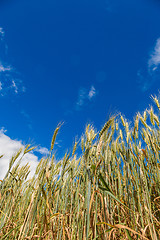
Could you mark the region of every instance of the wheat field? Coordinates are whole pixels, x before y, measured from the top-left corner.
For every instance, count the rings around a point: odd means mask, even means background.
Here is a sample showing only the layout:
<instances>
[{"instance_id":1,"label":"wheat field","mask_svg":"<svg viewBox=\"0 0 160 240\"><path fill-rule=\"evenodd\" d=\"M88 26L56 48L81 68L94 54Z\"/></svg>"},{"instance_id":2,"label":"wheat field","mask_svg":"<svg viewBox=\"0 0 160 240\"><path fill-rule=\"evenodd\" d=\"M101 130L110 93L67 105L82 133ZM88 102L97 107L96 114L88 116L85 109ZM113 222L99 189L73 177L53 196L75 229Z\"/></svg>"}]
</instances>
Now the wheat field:
<instances>
[{"instance_id":1,"label":"wheat field","mask_svg":"<svg viewBox=\"0 0 160 240\"><path fill-rule=\"evenodd\" d=\"M35 149L28 144L25 149L21 149L14 155L10 161L9 167L5 177L0 181L0 239L17 240L51 239L58 240L62 239L77 240L113 239L118 240L148 239L155 240L160 240L160 121L159 117L160 103L157 97L152 97L155 104L155 110L151 107L147 109L142 113L137 113L132 124L129 122L120 114L110 117L103 127L100 131L96 131L92 125L87 125L85 131L80 140L76 141L71 152L66 152L65 156L57 163L54 150L54 144L61 125L57 126L52 138L50 152L48 156L40 160L33 178L28 177L30 169L29 165L21 165L24 155ZM2 155L0 160L4 160Z\"/></svg>"}]
</instances>

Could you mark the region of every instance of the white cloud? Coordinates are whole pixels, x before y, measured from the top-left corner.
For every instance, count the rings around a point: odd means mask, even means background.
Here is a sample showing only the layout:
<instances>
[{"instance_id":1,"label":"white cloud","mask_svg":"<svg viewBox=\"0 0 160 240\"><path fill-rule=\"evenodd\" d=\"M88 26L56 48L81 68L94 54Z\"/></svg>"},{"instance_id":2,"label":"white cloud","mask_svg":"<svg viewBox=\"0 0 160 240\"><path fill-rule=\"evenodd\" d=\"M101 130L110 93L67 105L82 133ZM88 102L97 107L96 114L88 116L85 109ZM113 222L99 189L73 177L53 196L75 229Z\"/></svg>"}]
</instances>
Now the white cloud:
<instances>
[{"instance_id":1,"label":"white cloud","mask_svg":"<svg viewBox=\"0 0 160 240\"><path fill-rule=\"evenodd\" d=\"M86 89L85 88L81 88L79 91L78 99L77 104L78 106L82 106L84 104L87 94Z\"/></svg>"},{"instance_id":2,"label":"white cloud","mask_svg":"<svg viewBox=\"0 0 160 240\"><path fill-rule=\"evenodd\" d=\"M2 82L0 82L0 92L2 89Z\"/></svg>"},{"instance_id":3,"label":"white cloud","mask_svg":"<svg viewBox=\"0 0 160 240\"><path fill-rule=\"evenodd\" d=\"M0 37L3 38L4 36L4 32L3 28L0 27Z\"/></svg>"},{"instance_id":4,"label":"white cloud","mask_svg":"<svg viewBox=\"0 0 160 240\"><path fill-rule=\"evenodd\" d=\"M12 93L17 94L21 92L25 92L25 87L24 87L22 82L19 77L21 75L9 64L8 64L1 59L2 57L0 54L0 83L1 81L0 90L0 95L3 96L7 95ZM4 31L2 27L0 27L0 42L4 41ZM5 57L5 58L7 57L7 53L8 47L6 44L2 44L2 51L4 47Z\"/></svg>"},{"instance_id":5,"label":"white cloud","mask_svg":"<svg viewBox=\"0 0 160 240\"><path fill-rule=\"evenodd\" d=\"M95 98L96 92L96 90L94 86L91 86L91 88L88 94L88 97L90 101L94 96Z\"/></svg>"},{"instance_id":6,"label":"white cloud","mask_svg":"<svg viewBox=\"0 0 160 240\"><path fill-rule=\"evenodd\" d=\"M138 78L137 82L139 87L142 92L145 92L150 89L150 88L154 82L154 79L152 78L151 77L148 73L142 72L142 70L139 70L137 73Z\"/></svg>"},{"instance_id":7,"label":"white cloud","mask_svg":"<svg viewBox=\"0 0 160 240\"><path fill-rule=\"evenodd\" d=\"M0 72L5 72L13 70L12 69L10 66L6 66L6 68L0 61Z\"/></svg>"},{"instance_id":8,"label":"white cloud","mask_svg":"<svg viewBox=\"0 0 160 240\"><path fill-rule=\"evenodd\" d=\"M88 100L92 100L95 96L96 94L96 90L94 86L91 86L90 90L88 92L86 88L81 88L79 89L78 100L76 104L76 109L79 110L84 104L88 102Z\"/></svg>"},{"instance_id":9,"label":"white cloud","mask_svg":"<svg viewBox=\"0 0 160 240\"><path fill-rule=\"evenodd\" d=\"M147 67L139 70L137 73L138 79L137 78L138 87L142 90L140 91L145 92L147 91L159 80L160 72L160 67L159 69L160 63L160 38L158 38L155 44L154 49L150 55L150 56L147 63Z\"/></svg>"},{"instance_id":10,"label":"white cloud","mask_svg":"<svg viewBox=\"0 0 160 240\"><path fill-rule=\"evenodd\" d=\"M19 77L19 73L15 71L12 67L8 65L2 64L2 62L0 62L0 76L1 88L2 86L4 87L0 89L1 91L1 96L4 96L11 93L17 94L21 92L25 92L25 87L24 89L23 83Z\"/></svg>"},{"instance_id":11,"label":"white cloud","mask_svg":"<svg viewBox=\"0 0 160 240\"><path fill-rule=\"evenodd\" d=\"M11 88L13 88L15 93L17 94L18 92L18 88L14 80L12 80L12 83Z\"/></svg>"},{"instance_id":12,"label":"white cloud","mask_svg":"<svg viewBox=\"0 0 160 240\"><path fill-rule=\"evenodd\" d=\"M160 64L160 38L158 38L155 45L154 50L152 53L148 62L149 70L155 71L158 67Z\"/></svg>"},{"instance_id":13,"label":"white cloud","mask_svg":"<svg viewBox=\"0 0 160 240\"><path fill-rule=\"evenodd\" d=\"M38 152L43 155L47 155L49 152L49 150L47 148L43 147L38 147L40 148L36 149L36 152Z\"/></svg>"},{"instance_id":14,"label":"white cloud","mask_svg":"<svg viewBox=\"0 0 160 240\"><path fill-rule=\"evenodd\" d=\"M21 141L16 140L12 140L9 136L6 135L4 129L1 129L0 132L0 156L3 155L5 155L1 158L0 159L0 179L2 180L8 170L9 162L12 156L22 147L24 147L24 146ZM31 153L27 153L24 157L21 164L24 165L27 163L29 163L30 167L30 171L31 171L29 176L32 176L34 173L38 163L38 157L32 153L30 152Z\"/></svg>"},{"instance_id":15,"label":"white cloud","mask_svg":"<svg viewBox=\"0 0 160 240\"><path fill-rule=\"evenodd\" d=\"M60 140L56 140L55 142L55 146L59 148L63 147L62 146L62 142L64 141Z\"/></svg>"}]
</instances>

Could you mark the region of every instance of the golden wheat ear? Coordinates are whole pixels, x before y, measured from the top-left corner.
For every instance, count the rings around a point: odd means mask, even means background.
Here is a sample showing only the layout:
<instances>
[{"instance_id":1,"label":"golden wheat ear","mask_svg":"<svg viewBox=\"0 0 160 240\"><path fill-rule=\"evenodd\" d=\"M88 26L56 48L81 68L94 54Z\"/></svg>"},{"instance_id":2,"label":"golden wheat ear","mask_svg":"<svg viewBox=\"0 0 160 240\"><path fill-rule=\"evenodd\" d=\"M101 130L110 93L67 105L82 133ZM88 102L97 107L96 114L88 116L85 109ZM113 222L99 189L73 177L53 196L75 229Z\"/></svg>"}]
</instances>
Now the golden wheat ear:
<instances>
[{"instance_id":1,"label":"golden wheat ear","mask_svg":"<svg viewBox=\"0 0 160 240\"><path fill-rule=\"evenodd\" d=\"M5 240L49 239L83 240L108 239L112 240L127 239L132 240L137 239L156 240L160 240L160 146L159 114L152 108L136 115L133 123L128 122L122 115L119 118L114 116L107 121L98 133L91 124L87 125L85 132L81 139L81 143L82 153L78 148L79 141L75 141L72 151L68 151L59 159L57 155L54 151L54 147L57 135L60 129L61 124L56 127L52 138L50 152L47 157L40 159L34 175L28 180L29 168L28 164L22 165L24 156L35 148L28 145L24 150L20 149L11 159L8 172L5 179L0 180L0 239ZM158 99L154 96L154 100L159 109L160 105ZM4 160L0 155L0 161Z\"/></svg>"}]
</instances>

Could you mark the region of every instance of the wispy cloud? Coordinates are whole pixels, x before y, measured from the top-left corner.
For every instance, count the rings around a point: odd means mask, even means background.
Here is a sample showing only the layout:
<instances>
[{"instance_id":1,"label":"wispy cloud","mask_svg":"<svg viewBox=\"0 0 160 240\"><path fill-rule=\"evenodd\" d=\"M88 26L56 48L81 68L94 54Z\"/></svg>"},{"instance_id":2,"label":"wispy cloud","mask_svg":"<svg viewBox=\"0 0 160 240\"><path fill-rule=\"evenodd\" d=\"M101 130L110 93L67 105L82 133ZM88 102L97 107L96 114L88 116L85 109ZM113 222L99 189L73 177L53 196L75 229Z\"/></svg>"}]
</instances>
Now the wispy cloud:
<instances>
[{"instance_id":1,"label":"wispy cloud","mask_svg":"<svg viewBox=\"0 0 160 240\"><path fill-rule=\"evenodd\" d=\"M2 83L0 81L0 92L2 89Z\"/></svg>"},{"instance_id":2,"label":"wispy cloud","mask_svg":"<svg viewBox=\"0 0 160 240\"><path fill-rule=\"evenodd\" d=\"M21 147L25 147L24 146L21 141L11 139L10 137L6 135L6 131L2 128L0 131L0 155L4 155L0 160L0 179L3 179L8 169L10 159ZM28 162L30 166L30 175L31 177L34 173L38 163L38 158L35 154L31 153L27 153L24 157L21 164L24 165Z\"/></svg>"},{"instance_id":3,"label":"wispy cloud","mask_svg":"<svg viewBox=\"0 0 160 240\"><path fill-rule=\"evenodd\" d=\"M11 88L13 88L15 93L17 94L18 92L18 88L15 82L15 80L12 80L12 83Z\"/></svg>"},{"instance_id":4,"label":"wispy cloud","mask_svg":"<svg viewBox=\"0 0 160 240\"><path fill-rule=\"evenodd\" d=\"M94 96L95 98L96 92L96 90L94 86L91 86L91 88L88 94L88 97L90 101Z\"/></svg>"},{"instance_id":5,"label":"wispy cloud","mask_svg":"<svg viewBox=\"0 0 160 240\"><path fill-rule=\"evenodd\" d=\"M2 27L0 27L0 39L3 39L4 35L4 31Z\"/></svg>"},{"instance_id":6,"label":"wispy cloud","mask_svg":"<svg viewBox=\"0 0 160 240\"><path fill-rule=\"evenodd\" d=\"M81 88L80 90L79 88L78 100L76 104L78 106L82 106L84 103L87 97L87 92L85 88Z\"/></svg>"},{"instance_id":7,"label":"wispy cloud","mask_svg":"<svg viewBox=\"0 0 160 240\"><path fill-rule=\"evenodd\" d=\"M50 151L46 148L44 147L40 147L36 149L36 152L38 152L43 155L47 155L49 152Z\"/></svg>"},{"instance_id":8,"label":"wispy cloud","mask_svg":"<svg viewBox=\"0 0 160 240\"><path fill-rule=\"evenodd\" d=\"M5 96L11 94L19 94L25 92L25 86L24 88L23 83L19 76L19 75L20 74L13 70L14 71L7 69L9 70L4 71L0 71L0 79L1 85L0 92L0 96ZM0 67L2 68L2 64Z\"/></svg>"},{"instance_id":9,"label":"wispy cloud","mask_svg":"<svg viewBox=\"0 0 160 240\"><path fill-rule=\"evenodd\" d=\"M1 96L5 96L5 95L13 93L17 94L25 92L25 88L22 81L19 73L11 66L1 62L0 63L0 80L1 84L0 93Z\"/></svg>"},{"instance_id":10,"label":"wispy cloud","mask_svg":"<svg viewBox=\"0 0 160 240\"><path fill-rule=\"evenodd\" d=\"M157 79L157 74L152 74L152 75L148 73L148 72L141 69L142 70L139 70L137 74L138 78L138 85L141 91L144 92L148 91L153 85L156 81Z\"/></svg>"},{"instance_id":11,"label":"wispy cloud","mask_svg":"<svg viewBox=\"0 0 160 240\"><path fill-rule=\"evenodd\" d=\"M12 70L11 66L4 66L0 61L0 73L2 72L5 73L3 72L8 72Z\"/></svg>"},{"instance_id":12,"label":"wispy cloud","mask_svg":"<svg viewBox=\"0 0 160 240\"><path fill-rule=\"evenodd\" d=\"M62 140L56 140L55 142L55 146L59 148L63 147L62 146Z\"/></svg>"},{"instance_id":13,"label":"wispy cloud","mask_svg":"<svg viewBox=\"0 0 160 240\"><path fill-rule=\"evenodd\" d=\"M155 82L159 79L160 75L160 39L159 37L156 41L154 48L153 46L153 50L151 53L147 62L146 68L140 69L137 74L138 78L138 85L142 92L145 92L151 88Z\"/></svg>"},{"instance_id":14,"label":"wispy cloud","mask_svg":"<svg viewBox=\"0 0 160 240\"><path fill-rule=\"evenodd\" d=\"M80 88L79 91L78 95L78 99L76 103L76 110L78 110L84 105L88 103L88 101L94 100L92 99L96 96L97 92L94 86L91 86L89 90L88 90L85 88Z\"/></svg>"},{"instance_id":15,"label":"wispy cloud","mask_svg":"<svg viewBox=\"0 0 160 240\"><path fill-rule=\"evenodd\" d=\"M148 59L148 64L149 70L154 71L159 67L160 63L160 38L158 38L155 45L154 50L151 54L149 61Z\"/></svg>"},{"instance_id":16,"label":"wispy cloud","mask_svg":"<svg viewBox=\"0 0 160 240\"><path fill-rule=\"evenodd\" d=\"M1 81L0 88L0 96L4 96L12 93L17 94L24 92L25 90L24 86L19 73L17 72L15 68L14 68L9 64L5 62L2 60L2 56L0 54L0 83ZM4 41L4 32L3 28L0 27L0 42ZM6 58L7 56L7 51L8 47L5 43L4 47L2 44L2 48L4 48L5 56Z\"/></svg>"}]
</instances>

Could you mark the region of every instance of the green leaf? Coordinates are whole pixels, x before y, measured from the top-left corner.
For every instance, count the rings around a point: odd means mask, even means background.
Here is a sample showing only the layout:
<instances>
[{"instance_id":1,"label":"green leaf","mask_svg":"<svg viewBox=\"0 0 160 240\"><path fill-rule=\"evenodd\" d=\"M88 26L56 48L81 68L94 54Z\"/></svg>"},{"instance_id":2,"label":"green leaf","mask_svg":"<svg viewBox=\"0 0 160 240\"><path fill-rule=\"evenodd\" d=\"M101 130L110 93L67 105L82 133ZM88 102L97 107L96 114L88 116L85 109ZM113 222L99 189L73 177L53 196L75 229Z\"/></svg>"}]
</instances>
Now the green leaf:
<instances>
[{"instance_id":1,"label":"green leaf","mask_svg":"<svg viewBox=\"0 0 160 240\"><path fill-rule=\"evenodd\" d=\"M104 232L109 232L114 228L109 228L109 229Z\"/></svg>"},{"instance_id":2,"label":"green leaf","mask_svg":"<svg viewBox=\"0 0 160 240\"><path fill-rule=\"evenodd\" d=\"M99 178L104 186L105 188L100 187L101 190L102 188L102 190L107 192L107 194L111 196L113 198L118 202L129 210L133 212L135 212L129 208L124 204L116 197L114 195L110 189L108 185L102 176L100 172L99 174Z\"/></svg>"},{"instance_id":3,"label":"green leaf","mask_svg":"<svg viewBox=\"0 0 160 240\"><path fill-rule=\"evenodd\" d=\"M112 192L109 187L108 185L102 176L100 172L99 174L99 178L104 186L105 186L106 189L105 190L109 191L111 194Z\"/></svg>"},{"instance_id":4,"label":"green leaf","mask_svg":"<svg viewBox=\"0 0 160 240\"><path fill-rule=\"evenodd\" d=\"M128 239L131 240L132 240L132 238L128 230L126 228L125 230L127 234Z\"/></svg>"}]
</instances>

